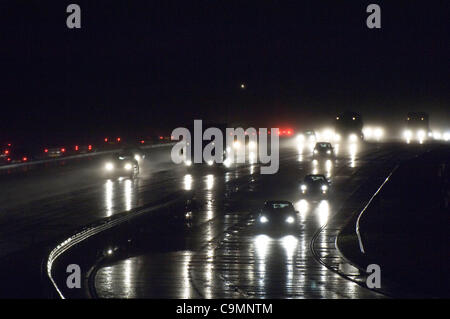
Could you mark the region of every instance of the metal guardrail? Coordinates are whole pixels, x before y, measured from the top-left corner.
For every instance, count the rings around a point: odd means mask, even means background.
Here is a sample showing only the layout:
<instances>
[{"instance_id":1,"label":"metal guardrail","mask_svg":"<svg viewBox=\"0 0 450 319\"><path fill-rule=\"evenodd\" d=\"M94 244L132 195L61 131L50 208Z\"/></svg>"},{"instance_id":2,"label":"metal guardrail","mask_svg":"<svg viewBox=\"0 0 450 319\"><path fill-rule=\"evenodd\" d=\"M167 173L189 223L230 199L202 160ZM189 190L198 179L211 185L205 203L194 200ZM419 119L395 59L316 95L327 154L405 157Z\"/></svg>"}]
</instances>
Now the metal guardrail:
<instances>
[{"instance_id":1,"label":"metal guardrail","mask_svg":"<svg viewBox=\"0 0 450 319\"><path fill-rule=\"evenodd\" d=\"M361 233L361 227L360 225L361 219L371 204L379 194L381 190L391 177L396 170L398 169L399 165L397 164L377 190L372 196L359 215L356 222L356 232L358 239L360 250L364 255L365 253L364 245Z\"/></svg>"},{"instance_id":2,"label":"metal guardrail","mask_svg":"<svg viewBox=\"0 0 450 319\"><path fill-rule=\"evenodd\" d=\"M0 166L0 170L12 169L13 168L33 166L41 164L50 163L54 163L59 161L63 161L76 159L95 156L104 155L118 152L122 149L117 149L88 153L73 155L49 159L32 161L25 163L9 164ZM147 149L158 148L162 147L171 146L176 143L155 144L143 146L140 146L140 149Z\"/></svg>"},{"instance_id":3,"label":"metal guardrail","mask_svg":"<svg viewBox=\"0 0 450 319\"><path fill-rule=\"evenodd\" d=\"M63 292L57 284L53 274L53 265L58 258L73 247L90 238L102 232L124 223L130 220L159 209L170 206L176 203L184 201L188 198L185 196L180 195L180 196L163 203L156 204L150 207L138 210L125 215L119 215L119 217L106 221L97 224L87 228L67 238L52 249L47 258L46 263L46 272L49 280L61 299L65 299Z\"/></svg>"}]
</instances>

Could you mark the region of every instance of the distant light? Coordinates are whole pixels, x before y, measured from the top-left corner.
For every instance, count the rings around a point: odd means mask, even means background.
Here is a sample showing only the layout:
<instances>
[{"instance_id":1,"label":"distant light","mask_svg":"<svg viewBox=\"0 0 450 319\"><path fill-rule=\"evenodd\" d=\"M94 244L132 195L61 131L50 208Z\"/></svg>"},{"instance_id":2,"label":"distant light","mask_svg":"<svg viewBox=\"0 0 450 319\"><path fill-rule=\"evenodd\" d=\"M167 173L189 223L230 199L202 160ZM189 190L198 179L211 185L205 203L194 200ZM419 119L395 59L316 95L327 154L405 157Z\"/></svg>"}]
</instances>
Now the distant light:
<instances>
[{"instance_id":1,"label":"distant light","mask_svg":"<svg viewBox=\"0 0 450 319\"><path fill-rule=\"evenodd\" d=\"M108 138L106 138L105 137L104 142L108 142Z\"/></svg>"},{"instance_id":2,"label":"distant light","mask_svg":"<svg viewBox=\"0 0 450 319\"><path fill-rule=\"evenodd\" d=\"M352 120L356 120L356 118L354 117L352 117Z\"/></svg>"},{"instance_id":3,"label":"distant light","mask_svg":"<svg viewBox=\"0 0 450 319\"><path fill-rule=\"evenodd\" d=\"M162 140L163 140L164 137L163 136L159 136L159 139Z\"/></svg>"},{"instance_id":4,"label":"distant light","mask_svg":"<svg viewBox=\"0 0 450 319\"><path fill-rule=\"evenodd\" d=\"M75 151L78 151L79 150L79 146L77 144L75 147Z\"/></svg>"},{"instance_id":5,"label":"distant light","mask_svg":"<svg viewBox=\"0 0 450 319\"><path fill-rule=\"evenodd\" d=\"M7 155L9 154L9 150L5 150L4 154Z\"/></svg>"},{"instance_id":6,"label":"distant light","mask_svg":"<svg viewBox=\"0 0 450 319\"><path fill-rule=\"evenodd\" d=\"M241 89L245 89L246 87L245 83L242 83L240 86Z\"/></svg>"},{"instance_id":7,"label":"distant light","mask_svg":"<svg viewBox=\"0 0 450 319\"><path fill-rule=\"evenodd\" d=\"M61 148L61 152L65 153L64 152L67 150L65 148Z\"/></svg>"},{"instance_id":8,"label":"distant light","mask_svg":"<svg viewBox=\"0 0 450 319\"><path fill-rule=\"evenodd\" d=\"M146 142L143 140L141 140L140 143L143 144Z\"/></svg>"},{"instance_id":9,"label":"distant light","mask_svg":"<svg viewBox=\"0 0 450 319\"><path fill-rule=\"evenodd\" d=\"M92 150L92 145L88 145L88 150Z\"/></svg>"},{"instance_id":10,"label":"distant light","mask_svg":"<svg viewBox=\"0 0 450 319\"><path fill-rule=\"evenodd\" d=\"M336 116L336 120L339 120L341 118L337 117Z\"/></svg>"},{"instance_id":11,"label":"distant light","mask_svg":"<svg viewBox=\"0 0 450 319\"><path fill-rule=\"evenodd\" d=\"M127 170L131 170L132 169L132 165L129 163L128 163L124 165L124 168Z\"/></svg>"},{"instance_id":12,"label":"distant light","mask_svg":"<svg viewBox=\"0 0 450 319\"><path fill-rule=\"evenodd\" d=\"M294 219L292 216L289 216L286 220L286 222L290 224L294 223L295 220Z\"/></svg>"},{"instance_id":13,"label":"distant light","mask_svg":"<svg viewBox=\"0 0 450 319\"><path fill-rule=\"evenodd\" d=\"M106 163L105 165L105 169L108 171L112 171L114 169L114 165L111 163Z\"/></svg>"},{"instance_id":14,"label":"distant light","mask_svg":"<svg viewBox=\"0 0 450 319\"><path fill-rule=\"evenodd\" d=\"M349 140L352 142L356 142L357 140L357 136L354 134L352 134L349 136Z\"/></svg>"},{"instance_id":15,"label":"distant light","mask_svg":"<svg viewBox=\"0 0 450 319\"><path fill-rule=\"evenodd\" d=\"M27 157L23 157L22 159L25 163L28 159Z\"/></svg>"},{"instance_id":16,"label":"distant light","mask_svg":"<svg viewBox=\"0 0 450 319\"><path fill-rule=\"evenodd\" d=\"M121 138L119 136L117 139L117 142L120 142L121 140Z\"/></svg>"}]
</instances>

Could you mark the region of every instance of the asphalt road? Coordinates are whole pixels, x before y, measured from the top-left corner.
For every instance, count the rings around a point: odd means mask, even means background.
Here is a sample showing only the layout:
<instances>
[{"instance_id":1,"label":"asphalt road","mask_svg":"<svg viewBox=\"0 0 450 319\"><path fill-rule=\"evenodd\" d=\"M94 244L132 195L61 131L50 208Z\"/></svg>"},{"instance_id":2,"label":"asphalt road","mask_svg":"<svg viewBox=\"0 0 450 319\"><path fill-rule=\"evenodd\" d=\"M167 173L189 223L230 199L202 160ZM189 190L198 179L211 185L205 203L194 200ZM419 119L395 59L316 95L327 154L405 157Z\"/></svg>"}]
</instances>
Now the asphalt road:
<instances>
[{"instance_id":1,"label":"asphalt road","mask_svg":"<svg viewBox=\"0 0 450 319\"><path fill-rule=\"evenodd\" d=\"M116 237L134 237L125 257L99 260L91 265L91 295L103 298L208 298L233 297L256 298L383 298L384 296L364 288L365 275L341 259L334 245L336 233L346 220L362 206L397 162L421 153L432 147L427 145L377 144L341 145L335 160L320 160L314 165L309 147L298 148L294 143L285 143L280 152L280 171L274 175L259 175L259 165L243 165L228 169L188 169L170 163L168 149L152 150L142 163L140 177L134 180L124 179L105 180L99 173L102 163L101 159L17 176L3 176L0 182L2 193L0 223L0 240L1 256L46 243L55 243L84 225L150 204L176 191L192 191L199 206L192 210L193 217L191 225L174 226L164 216L150 219L139 225L139 236L128 226L116 230ZM280 199L292 201L299 212L299 222L290 229L274 229L261 233L254 215L265 200ZM325 173L332 181L330 196L324 198L310 198L301 194L299 188L302 178L308 173ZM99 245L108 246L108 241L92 245L92 249L98 249Z\"/></svg>"}]
</instances>

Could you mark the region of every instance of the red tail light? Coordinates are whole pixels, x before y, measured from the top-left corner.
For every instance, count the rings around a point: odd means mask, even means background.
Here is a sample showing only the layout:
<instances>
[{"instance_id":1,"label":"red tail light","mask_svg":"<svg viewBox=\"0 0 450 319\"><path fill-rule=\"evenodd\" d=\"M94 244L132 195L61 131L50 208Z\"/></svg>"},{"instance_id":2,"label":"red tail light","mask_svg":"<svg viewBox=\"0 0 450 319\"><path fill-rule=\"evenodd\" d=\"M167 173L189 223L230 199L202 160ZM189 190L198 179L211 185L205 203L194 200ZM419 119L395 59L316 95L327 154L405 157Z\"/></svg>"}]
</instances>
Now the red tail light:
<instances>
[{"instance_id":1,"label":"red tail light","mask_svg":"<svg viewBox=\"0 0 450 319\"><path fill-rule=\"evenodd\" d=\"M108 138L105 138L104 141L107 142L108 142Z\"/></svg>"},{"instance_id":2,"label":"red tail light","mask_svg":"<svg viewBox=\"0 0 450 319\"><path fill-rule=\"evenodd\" d=\"M143 144L146 142L143 140L141 140L140 143Z\"/></svg>"},{"instance_id":3,"label":"red tail light","mask_svg":"<svg viewBox=\"0 0 450 319\"><path fill-rule=\"evenodd\" d=\"M119 136L117 139L117 142L120 142L121 140L121 138Z\"/></svg>"},{"instance_id":4,"label":"red tail light","mask_svg":"<svg viewBox=\"0 0 450 319\"><path fill-rule=\"evenodd\" d=\"M79 146L77 144L75 147L75 151L78 151L79 150Z\"/></svg>"},{"instance_id":5,"label":"red tail light","mask_svg":"<svg viewBox=\"0 0 450 319\"><path fill-rule=\"evenodd\" d=\"M44 152L47 153L48 153L48 149L44 149Z\"/></svg>"},{"instance_id":6,"label":"red tail light","mask_svg":"<svg viewBox=\"0 0 450 319\"><path fill-rule=\"evenodd\" d=\"M11 158L7 158L8 163L10 160L11 162Z\"/></svg>"},{"instance_id":7,"label":"red tail light","mask_svg":"<svg viewBox=\"0 0 450 319\"><path fill-rule=\"evenodd\" d=\"M61 152L65 153L64 152L67 150L65 148L61 148Z\"/></svg>"},{"instance_id":8,"label":"red tail light","mask_svg":"<svg viewBox=\"0 0 450 319\"><path fill-rule=\"evenodd\" d=\"M9 154L9 150L5 150L4 154L7 155Z\"/></svg>"},{"instance_id":9,"label":"red tail light","mask_svg":"<svg viewBox=\"0 0 450 319\"><path fill-rule=\"evenodd\" d=\"M159 136L159 138L161 141L164 137L163 136Z\"/></svg>"},{"instance_id":10,"label":"red tail light","mask_svg":"<svg viewBox=\"0 0 450 319\"><path fill-rule=\"evenodd\" d=\"M88 145L88 149L89 151L92 150L92 145Z\"/></svg>"},{"instance_id":11,"label":"red tail light","mask_svg":"<svg viewBox=\"0 0 450 319\"><path fill-rule=\"evenodd\" d=\"M29 159L27 157L23 157L22 160L23 161L25 162Z\"/></svg>"}]
</instances>

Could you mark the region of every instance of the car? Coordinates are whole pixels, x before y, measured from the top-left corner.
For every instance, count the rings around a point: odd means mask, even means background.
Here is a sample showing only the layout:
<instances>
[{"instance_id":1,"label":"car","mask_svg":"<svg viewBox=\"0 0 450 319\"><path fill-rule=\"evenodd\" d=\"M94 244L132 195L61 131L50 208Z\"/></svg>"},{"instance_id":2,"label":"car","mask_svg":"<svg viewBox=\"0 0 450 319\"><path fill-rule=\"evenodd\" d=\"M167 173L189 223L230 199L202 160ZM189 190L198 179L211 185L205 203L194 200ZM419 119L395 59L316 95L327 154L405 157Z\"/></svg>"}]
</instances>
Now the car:
<instances>
[{"instance_id":1,"label":"car","mask_svg":"<svg viewBox=\"0 0 450 319\"><path fill-rule=\"evenodd\" d=\"M49 148L45 148L44 151L44 156L48 158L55 158L59 157L64 156L66 152L66 148L64 147L51 147Z\"/></svg>"},{"instance_id":2,"label":"car","mask_svg":"<svg viewBox=\"0 0 450 319\"><path fill-rule=\"evenodd\" d=\"M314 130L305 130L297 136L298 142L301 143L315 143L316 141L316 134Z\"/></svg>"},{"instance_id":3,"label":"car","mask_svg":"<svg viewBox=\"0 0 450 319\"><path fill-rule=\"evenodd\" d=\"M300 187L302 194L309 194L313 195L316 194L322 195L326 195L329 193L331 184L329 180L323 175L319 174L310 174L305 176L303 181Z\"/></svg>"},{"instance_id":4,"label":"car","mask_svg":"<svg viewBox=\"0 0 450 319\"><path fill-rule=\"evenodd\" d=\"M135 178L139 173L139 163L134 157L130 156L124 156L124 154L118 154L111 159L104 163L104 167L103 168L105 176L109 178L116 177L123 177L123 176L131 178Z\"/></svg>"},{"instance_id":5,"label":"car","mask_svg":"<svg viewBox=\"0 0 450 319\"><path fill-rule=\"evenodd\" d=\"M334 149L331 144L332 143L326 142L317 142L313 150L313 158L322 157L333 157L334 155Z\"/></svg>"},{"instance_id":6,"label":"car","mask_svg":"<svg viewBox=\"0 0 450 319\"><path fill-rule=\"evenodd\" d=\"M282 200L273 200L269 201L266 201L263 208L260 211L257 217L257 225L263 228L274 226L291 227L297 224L298 220L298 213L291 202Z\"/></svg>"},{"instance_id":7,"label":"car","mask_svg":"<svg viewBox=\"0 0 450 319\"><path fill-rule=\"evenodd\" d=\"M135 159L135 160L139 162L140 161L146 157L146 155L142 149L136 146L129 146L122 149L119 155L123 157L131 157Z\"/></svg>"},{"instance_id":8,"label":"car","mask_svg":"<svg viewBox=\"0 0 450 319\"><path fill-rule=\"evenodd\" d=\"M7 157L4 159L4 163L9 164L13 164L26 163L30 161L32 159L30 150L29 150L22 148L13 148L9 153Z\"/></svg>"}]
</instances>

